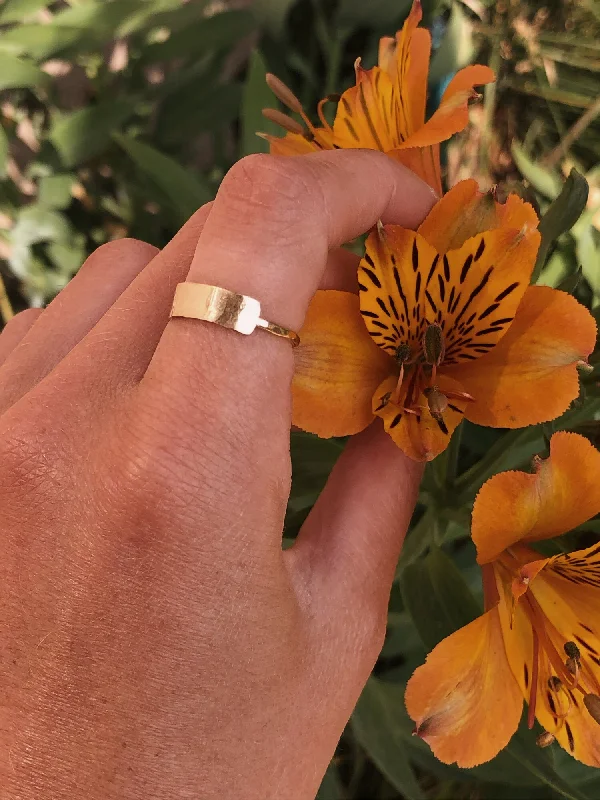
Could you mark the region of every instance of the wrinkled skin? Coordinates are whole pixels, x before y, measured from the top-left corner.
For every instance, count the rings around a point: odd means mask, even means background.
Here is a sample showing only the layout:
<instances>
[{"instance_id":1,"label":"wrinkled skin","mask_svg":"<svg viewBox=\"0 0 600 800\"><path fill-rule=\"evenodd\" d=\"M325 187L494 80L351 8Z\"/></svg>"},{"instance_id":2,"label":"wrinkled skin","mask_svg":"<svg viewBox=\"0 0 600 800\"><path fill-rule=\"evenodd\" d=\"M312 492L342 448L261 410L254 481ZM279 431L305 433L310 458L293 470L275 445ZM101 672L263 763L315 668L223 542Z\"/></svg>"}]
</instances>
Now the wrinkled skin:
<instances>
[{"instance_id":1,"label":"wrinkled skin","mask_svg":"<svg viewBox=\"0 0 600 800\"><path fill-rule=\"evenodd\" d=\"M417 177L377 152L319 153L296 159L256 156L243 159L228 174L214 203L198 211L163 251L130 239L107 244L93 254L76 277L47 309L18 314L0 336L0 602L0 799L5 800L142 800L182 798L312 798L380 648L394 567L415 500L420 473L376 424L352 440L292 550L281 551L281 534L290 481L289 436L293 356L289 343L259 331L248 337L188 318L167 320L176 283L185 280L218 284L262 299L264 317L300 330L309 300L319 286L354 287L356 262L334 248L371 227L379 218L407 226L418 225L436 198Z\"/></svg>"}]
</instances>

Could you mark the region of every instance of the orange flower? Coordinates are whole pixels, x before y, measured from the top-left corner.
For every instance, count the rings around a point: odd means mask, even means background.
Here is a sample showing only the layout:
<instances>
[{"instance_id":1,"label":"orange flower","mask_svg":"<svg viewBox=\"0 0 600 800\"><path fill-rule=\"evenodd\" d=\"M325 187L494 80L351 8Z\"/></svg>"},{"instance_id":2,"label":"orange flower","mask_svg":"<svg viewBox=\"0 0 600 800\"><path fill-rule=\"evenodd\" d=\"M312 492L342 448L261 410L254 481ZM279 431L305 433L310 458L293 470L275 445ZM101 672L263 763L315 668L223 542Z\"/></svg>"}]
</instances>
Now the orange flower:
<instances>
[{"instance_id":1,"label":"orange flower","mask_svg":"<svg viewBox=\"0 0 600 800\"><path fill-rule=\"evenodd\" d=\"M508 472L496 475L483 486L474 504L472 533L483 572L486 613L441 642L415 672L407 685L406 706L420 737L427 741L440 761L471 767L491 759L506 745L517 728L525 699L530 729L536 718L546 732L537 739L541 747L555 741L585 765L600 767L600 545L546 559L525 544L553 537L575 528L600 512L600 453L583 437L570 433L557 433L551 439L549 459L537 460L535 474Z\"/></svg>"},{"instance_id":2,"label":"orange flower","mask_svg":"<svg viewBox=\"0 0 600 800\"><path fill-rule=\"evenodd\" d=\"M389 224L370 234L359 270L359 297L348 292L320 291L313 299L302 330L293 385L293 417L295 425L323 437L357 434L378 415L397 445L414 460L431 460L447 447L451 434L463 417L485 426L517 428L553 419L563 412L579 394L577 366L595 348L596 326L591 314L570 295L552 288L528 285L539 245L538 220L531 206L512 194L504 205L496 202L491 194L480 193L474 180L460 182L439 201L416 232Z\"/></svg>"},{"instance_id":3,"label":"orange flower","mask_svg":"<svg viewBox=\"0 0 600 800\"><path fill-rule=\"evenodd\" d=\"M465 127L468 122L468 100L475 96L474 86L492 82L495 78L493 71L486 66L474 65L459 71L449 84L438 108L429 120L425 121L428 70L432 38L427 30L417 27L422 17L421 0L414 0L411 11L402 29L393 37L381 38L379 49L379 66L365 71L357 58L355 65L356 85L339 96L323 99L317 108L322 127L313 127L296 96L273 76L268 76L269 84L279 99L293 111L300 114L305 124L306 129L285 115L266 108L265 115L289 131L283 138L264 135L271 145L271 153L279 155L297 155L322 149L345 148L367 148L383 151L415 172L441 194L439 143ZM323 113L323 105L331 99L339 100L334 125L330 126Z\"/></svg>"}]
</instances>

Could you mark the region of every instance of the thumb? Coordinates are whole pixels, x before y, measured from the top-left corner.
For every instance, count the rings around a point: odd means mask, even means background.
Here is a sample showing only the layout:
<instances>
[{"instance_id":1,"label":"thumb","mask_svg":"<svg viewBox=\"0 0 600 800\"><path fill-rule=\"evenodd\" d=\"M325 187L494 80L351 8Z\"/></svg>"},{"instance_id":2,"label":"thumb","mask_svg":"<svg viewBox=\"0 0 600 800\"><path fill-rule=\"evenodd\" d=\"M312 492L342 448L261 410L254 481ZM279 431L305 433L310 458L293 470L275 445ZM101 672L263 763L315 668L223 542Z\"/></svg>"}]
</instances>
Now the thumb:
<instances>
[{"instance_id":1,"label":"thumb","mask_svg":"<svg viewBox=\"0 0 600 800\"><path fill-rule=\"evenodd\" d=\"M359 609L367 607L385 613L399 555L416 502L424 465L409 459L384 431L380 422L376 421L365 431L351 439L335 466L324 489L302 528L294 546L289 552L309 583L316 600L320 591L325 592L327 602L336 606Z\"/></svg>"}]
</instances>

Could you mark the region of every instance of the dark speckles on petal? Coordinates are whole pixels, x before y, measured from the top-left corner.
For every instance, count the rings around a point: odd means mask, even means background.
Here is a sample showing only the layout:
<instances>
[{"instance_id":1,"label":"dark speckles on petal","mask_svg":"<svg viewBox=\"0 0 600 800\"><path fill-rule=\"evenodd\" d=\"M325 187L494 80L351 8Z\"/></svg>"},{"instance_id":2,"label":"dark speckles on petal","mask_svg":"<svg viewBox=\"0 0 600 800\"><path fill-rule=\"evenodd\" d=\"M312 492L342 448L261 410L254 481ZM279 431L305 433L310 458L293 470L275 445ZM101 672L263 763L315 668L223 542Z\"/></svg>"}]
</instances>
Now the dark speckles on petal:
<instances>
[{"instance_id":1,"label":"dark speckles on petal","mask_svg":"<svg viewBox=\"0 0 600 800\"><path fill-rule=\"evenodd\" d=\"M479 244L476 252L474 257L474 261L478 261L480 259L484 252L485 248L485 240L482 238Z\"/></svg>"},{"instance_id":2,"label":"dark speckles on petal","mask_svg":"<svg viewBox=\"0 0 600 800\"><path fill-rule=\"evenodd\" d=\"M371 281L378 289L382 289L382 285L378 277L374 271L368 268L363 266L362 269L363 273L367 275Z\"/></svg>"},{"instance_id":3,"label":"dark speckles on petal","mask_svg":"<svg viewBox=\"0 0 600 800\"><path fill-rule=\"evenodd\" d=\"M402 417L402 413L398 413L393 419L390 424L389 427L391 429L395 428L400 422Z\"/></svg>"}]
</instances>

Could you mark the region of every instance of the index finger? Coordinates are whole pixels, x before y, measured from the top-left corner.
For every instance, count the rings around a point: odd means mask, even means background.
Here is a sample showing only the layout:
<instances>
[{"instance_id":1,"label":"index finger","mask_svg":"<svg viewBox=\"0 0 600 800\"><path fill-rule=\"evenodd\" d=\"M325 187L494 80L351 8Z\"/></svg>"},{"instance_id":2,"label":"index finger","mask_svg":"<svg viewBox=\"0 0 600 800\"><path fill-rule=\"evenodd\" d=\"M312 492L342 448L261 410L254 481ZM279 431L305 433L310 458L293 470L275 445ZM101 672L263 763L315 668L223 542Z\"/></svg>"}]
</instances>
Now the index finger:
<instances>
[{"instance_id":1,"label":"index finger","mask_svg":"<svg viewBox=\"0 0 600 800\"><path fill-rule=\"evenodd\" d=\"M379 219L415 228L437 199L432 189L409 170L379 152L364 150L339 150L292 158L258 155L240 160L225 177L199 240L187 281L214 285L256 298L261 304L261 317L290 329L300 330L309 302L323 275L329 250L369 230ZM155 388L170 395L168 407L189 424L202 427L210 413L214 430L214 416L228 418L230 424L240 417L246 426L255 420L257 410L269 418L264 424L281 423L282 431L289 422L289 385L294 367L290 343L258 331L247 337L207 322L175 317L167 326L143 383L149 391Z\"/></svg>"}]
</instances>

